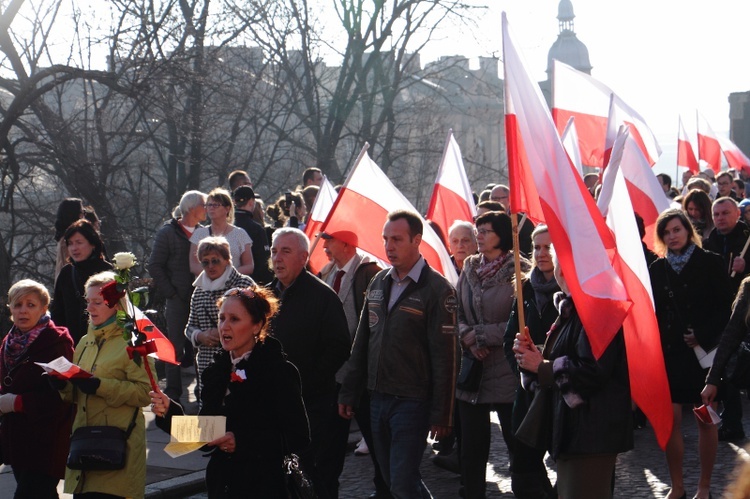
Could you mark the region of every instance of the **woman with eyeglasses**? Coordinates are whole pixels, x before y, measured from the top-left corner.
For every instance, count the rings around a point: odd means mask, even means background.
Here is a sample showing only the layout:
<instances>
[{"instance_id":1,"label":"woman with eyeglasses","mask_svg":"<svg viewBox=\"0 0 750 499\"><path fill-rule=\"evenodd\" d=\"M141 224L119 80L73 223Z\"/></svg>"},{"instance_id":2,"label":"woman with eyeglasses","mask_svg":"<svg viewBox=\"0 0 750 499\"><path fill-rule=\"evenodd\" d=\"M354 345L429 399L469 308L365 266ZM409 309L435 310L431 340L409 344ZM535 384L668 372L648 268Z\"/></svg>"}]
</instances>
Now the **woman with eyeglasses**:
<instances>
[{"instance_id":1,"label":"woman with eyeglasses","mask_svg":"<svg viewBox=\"0 0 750 499\"><path fill-rule=\"evenodd\" d=\"M280 342L268 334L267 323L278 309L278 301L269 290L255 286L230 289L219 300L219 323L221 350L204 373L204 390L201 394L202 404L201 415L226 415L226 434L206 445L213 448L206 472L208 498L288 498L282 467L284 455L304 449L309 443L309 428L301 393L301 384L298 370L287 361ZM159 391L150 393L157 426L169 433L172 415L183 415L182 407Z\"/></svg>"},{"instance_id":2,"label":"woman with eyeglasses","mask_svg":"<svg viewBox=\"0 0 750 499\"><path fill-rule=\"evenodd\" d=\"M479 254L466 257L457 287L459 336L463 352L456 396L460 420L461 441L459 459L465 498L470 499L485 498L486 466L489 455L491 433L490 412L497 412L501 423L503 437L510 455L513 453L513 439L511 419L517 380L503 352L503 338L514 301L513 279L515 275L511 221L507 214L495 211L482 214L476 219L476 238ZM521 259L522 270L527 273L531 266L527 260Z\"/></svg>"},{"instance_id":3,"label":"woman with eyeglasses","mask_svg":"<svg viewBox=\"0 0 750 499\"><path fill-rule=\"evenodd\" d=\"M202 271L193 283L195 289L191 298L189 316L185 334L197 350L196 357L196 369L198 394L202 394L202 373L212 361L215 355L221 351L220 335L217 326L218 311L217 300L229 289L237 287L247 287L255 284L251 278L238 272L232 265L232 260L228 241L223 237L208 237L199 242L197 253L197 258ZM199 395L199 405L201 399Z\"/></svg>"},{"instance_id":4,"label":"woman with eyeglasses","mask_svg":"<svg viewBox=\"0 0 750 499\"><path fill-rule=\"evenodd\" d=\"M200 274L202 270L201 264L196 257L196 250L199 243L206 237L224 237L229 244L233 264L238 272L248 276L253 273L254 265L251 249L253 242L245 230L234 225L234 206L229 192L222 188L216 188L209 192L205 206L207 215L211 222L209 226L196 228L190 239L191 244L190 257L190 270L196 276Z\"/></svg>"}]
</instances>

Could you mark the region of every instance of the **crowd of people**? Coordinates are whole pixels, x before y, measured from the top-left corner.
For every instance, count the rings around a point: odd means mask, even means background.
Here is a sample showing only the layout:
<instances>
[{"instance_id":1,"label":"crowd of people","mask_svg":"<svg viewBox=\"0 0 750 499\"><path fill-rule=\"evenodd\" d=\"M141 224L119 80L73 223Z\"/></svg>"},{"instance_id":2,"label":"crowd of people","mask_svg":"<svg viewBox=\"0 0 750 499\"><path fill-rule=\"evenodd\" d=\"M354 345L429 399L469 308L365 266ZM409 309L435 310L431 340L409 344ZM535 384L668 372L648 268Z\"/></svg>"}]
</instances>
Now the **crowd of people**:
<instances>
[{"instance_id":1,"label":"crowd of people","mask_svg":"<svg viewBox=\"0 0 750 499\"><path fill-rule=\"evenodd\" d=\"M126 295L112 302L102 290L116 281L94 212L77 198L61 202L54 230L58 256L52 297L42 284L23 278L7 294L14 324L0 346L0 458L14 470L17 498L53 498L60 478L75 498L144 497L146 464L144 407L150 405L158 427L169 433L174 416L185 414L182 369L194 368L199 415L226 417L226 434L207 444L206 484L209 498L289 498L283 467L286 456L294 452L319 499L338 498L351 420L355 418L364 438L357 450L371 456L374 498L431 498L419 470L429 438L435 439L435 464L461 476L459 495L471 499L485 498L493 412L497 414L509 458L513 495L529 499L613 497L616 456L633 448L633 429L642 425L631 400L622 330L598 358L594 354L546 228L508 211L510 191L504 184L490 185L477 196L477 217L454 222L443 237L459 277L455 288L422 257L423 219L411 211L391 211L381 231L388 266L358 249L359 233L341 230L319 235L329 263L314 274L308 266L312 243L303 230L324 175L318 168L309 168L298 187L264 209L245 171L231 172L226 188L184 192L170 219L156 232L146 267L164 307L164 332L173 344L180 365L166 365L160 388L149 383L150 358L138 363L128 353L120 311L132 308ZM715 176L710 171L684 180L681 193L664 174L658 178L673 206L657 219L654 241L644 241L673 411L673 430L664 453L672 483L667 499L687 498L682 457L693 444L682 439L683 407L723 407L721 427L698 420L699 483L691 498L711 498L711 478L719 440L744 439L740 391L724 379L729 359L747 333L750 322L750 254L746 249L750 229L745 221L744 184L727 171ZM125 434L126 459L118 469L71 466L67 459L72 434L83 427L116 426ZM39 365L63 356L94 376L68 379L45 373ZM712 367L700 364L696 350L716 351ZM557 481L548 476L544 458L548 453L557 465ZM595 197L599 178L587 174L585 183ZM513 217L518 224L519 248L513 248Z\"/></svg>"}]
</instances>

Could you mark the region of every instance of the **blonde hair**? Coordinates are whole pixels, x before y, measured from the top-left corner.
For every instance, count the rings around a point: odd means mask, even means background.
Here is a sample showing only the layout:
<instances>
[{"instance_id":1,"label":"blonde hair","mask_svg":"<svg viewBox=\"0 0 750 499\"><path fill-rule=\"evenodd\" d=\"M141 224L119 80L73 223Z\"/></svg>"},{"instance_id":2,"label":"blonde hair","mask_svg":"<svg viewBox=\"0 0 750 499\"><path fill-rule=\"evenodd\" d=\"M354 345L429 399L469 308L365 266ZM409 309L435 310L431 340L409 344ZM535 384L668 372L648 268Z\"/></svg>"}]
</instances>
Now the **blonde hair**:
<instances>
[{"instance_id":1,"label":"blonde hair","mask_svg":"<svg viewBox=\"0 0 750 499\"><path fill-rule=\"evenodd\" d=\"M111 271L104 271L93 275L85 282L85 289L87 290L91 288L103 286L111 282L115 281L115 273ZM126 311L130 310L130 303L127 292L119 301L119 306Z\"/></svg>"},{"instance_id":2,"label":"blonde hair","mask_svg":"<svg viewBox=\"0 0 750 499\"><path fill-rule=\"evenodd\" d=\"M217 187L209 192L207 198L209 201L212 200L219 202L224 206L228 208L227 219L227 223L234 224L234 204L230 194L227 190L223 188Z\"/></svg>"},{"instance_id":3,"label":"blonde hair","mask_svg":"<svg viewBox=\"0 0 750 499\"><path fill-rule=\"evenodd\" d=\"M50 302L50 294L46 287L40 283L30 279L22 279L11 286L8 292L8 305L12 308L16 302L25 296L32 293L36 294L45 308L49 306Z\"/></svg>"}]
</instances>

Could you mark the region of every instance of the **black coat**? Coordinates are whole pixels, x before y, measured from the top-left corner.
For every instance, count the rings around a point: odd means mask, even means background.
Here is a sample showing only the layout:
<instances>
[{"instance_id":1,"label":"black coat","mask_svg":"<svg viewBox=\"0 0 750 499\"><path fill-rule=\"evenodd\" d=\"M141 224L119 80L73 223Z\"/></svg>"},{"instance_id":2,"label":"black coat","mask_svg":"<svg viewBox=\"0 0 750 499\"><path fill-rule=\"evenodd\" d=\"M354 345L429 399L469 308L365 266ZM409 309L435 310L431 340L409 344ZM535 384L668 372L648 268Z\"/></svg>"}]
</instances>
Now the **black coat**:
<instances>
[{"instance_id":1,"label":"black coat","mask_svg":"<svg viewBox=\"0 0 750 499\"><path fill-rule=\"evenodd\" d=\"M741 254L743 248L750 234L750 229L744 221L740 220L731 232L725 235L720 234L715 227L704 241L703 246L704 250L710 251L716 253L722 257L724 273L728 275L733 259ZM745 255L745 269L743 273L738 273L733 277L728 278L731 285L731 290L733 297L737 292L740 284L744 277L750 273L750 250Z\"/></svg>"},{"instance_id":2,"label":"black coat","mask_svg":"<svg viewBox=\"0 0 750 499\"><path fill-rule=\"evenodd\" d=\"M159 296L168 299L178 298L184 302L189 304L193 289L194 277L190 270L189 257L191 244L189 238L176 219L172 219L163 225L155 235L153 246L147 268L156 285L156 291Z\"/></svg>"},{"instance_id":3,"label":"black coat","mask_svg":"<svg viewBox=\"0 0 750 499\"><path fill-rule=\"evenodd\" d=\"M651 264L650 273L655 305L666 369L673 403L700 403L700 392L704 385L706 371L700 367L694 352L684 341L683 337L688 327L693 329L698 342L705 351L713 349L718 343L721 333L729 318L732 296L729 282L723 260L719 255L696 247L691 257L681 272L677 274L664 257Z\"/></svg>"},{"instance_id":4,"label":"black coat","mask_svg":"<svg viewBox=\"0 0 750 499\"><path fill-rule=\"evenodd\" d=\"M283 457L287 453L300 451L309 444L309 427L301 393L299 374L294 366L286 361L280 342L269 336L263 343L256 344L250 356L237 364L236 369L245 371L246 380L242 382L230 381L232 365L229 353L224 351L217 354L213 362L203 373L202 407L200 415L223 415L227 417L227 431L235 434L236 452L226 453L214 448L205 474L210 497L274 499L287 497L282 470ZM173 401L166 417L156 417L156 425L169 433L171 416L182 414L182 408Z\"/></svg>"},{"instance_id":5,"label":"black coat","mask_svg":"<svg viewBox=\"0 0 750 499\"><path fill-rule=\"evenodd\" d=\"M270 249L265 228L255 221L251 213L244 210L237 209L235 212L235 225L245 230L252 240L251 250L254 263L254 269L251 276L258 284L263 285L267 284L272 281L274 276L269 267Z\"/></svg>"}]
</instances>

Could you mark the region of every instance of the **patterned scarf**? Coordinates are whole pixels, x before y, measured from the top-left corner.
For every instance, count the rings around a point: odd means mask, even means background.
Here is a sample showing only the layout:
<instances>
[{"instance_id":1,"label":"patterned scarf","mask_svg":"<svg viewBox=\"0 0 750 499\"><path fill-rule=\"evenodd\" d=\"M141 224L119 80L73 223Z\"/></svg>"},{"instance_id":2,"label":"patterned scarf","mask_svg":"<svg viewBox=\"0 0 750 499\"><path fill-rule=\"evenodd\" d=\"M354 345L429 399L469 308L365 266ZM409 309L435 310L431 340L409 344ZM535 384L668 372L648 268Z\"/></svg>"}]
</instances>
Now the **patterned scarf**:
<instances>
[{"instance_id":1,"label":"patterned scarf","mask_svg":"<svg viewBox=\"0 0 750 499\"><path fill-rule=\"evenodd\" d=\"M481 283L488 279L492 278L503 266L508 259L513 255L509 252L492 261L487 261L484 255L482 255L476 271L480 282Z\"/></svg>"},{"instance_id":2,"label":"patterned scarf","mask_svg":"<svg viewBox=\"0 0 750 499\"><path fill-rule=\"evenodd\" d=\"M33 328L26 332L22 332L15 326L12 327L5 340L3 361L7 371L14 368L25 354L30 346L44 329L48 326L50 319L50 315L44 314Z\"/></svg>"},{"instance_id":3,"label":"patterned scarf","mask_svg":"<svg viewBox=\"0 0 750 499\"><path fill-rule=\"evenodd\" d=\"M680 255L674 253L670 250L667 251L666 259L670 265L674 270L679 275L683 269L688 262L696 247L694 243L689 242L686 250Z\"/></svg>"}]
</instances>

